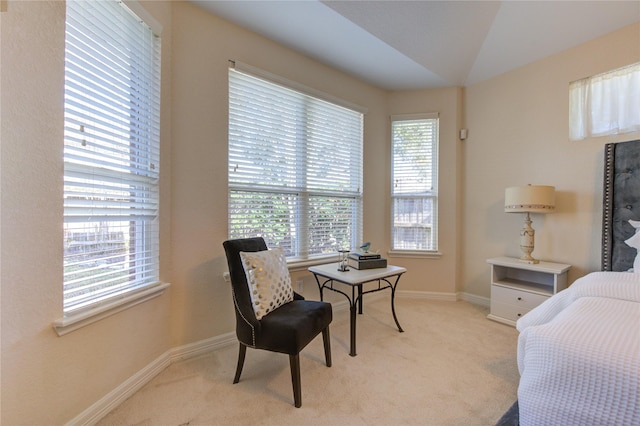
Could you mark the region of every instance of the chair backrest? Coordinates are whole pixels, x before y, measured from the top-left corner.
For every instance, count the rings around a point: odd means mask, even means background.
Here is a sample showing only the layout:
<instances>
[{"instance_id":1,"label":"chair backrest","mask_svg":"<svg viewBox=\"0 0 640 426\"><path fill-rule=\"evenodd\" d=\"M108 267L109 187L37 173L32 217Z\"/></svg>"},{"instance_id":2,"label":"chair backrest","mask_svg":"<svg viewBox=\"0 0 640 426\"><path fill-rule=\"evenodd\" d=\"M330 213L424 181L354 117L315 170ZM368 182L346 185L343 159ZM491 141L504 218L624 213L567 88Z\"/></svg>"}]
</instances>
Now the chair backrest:
<instances>
[{"instance_id":1,"label":"chair backrest","mask_svg":"<svg viewBox=\"0 0 640 426\"><path fill-rule=\"evenodd\" d=\"M244 268L241 261L240 252L255 252L269 249L262 237L250 238L228 240L223 243L226 255L232 288L234 305L236 314L236 334L239 341L250 346L255 346L256 336L260 331L260 324L255 315L252 304L248 285Z\"/></svg>"}]
</instances>

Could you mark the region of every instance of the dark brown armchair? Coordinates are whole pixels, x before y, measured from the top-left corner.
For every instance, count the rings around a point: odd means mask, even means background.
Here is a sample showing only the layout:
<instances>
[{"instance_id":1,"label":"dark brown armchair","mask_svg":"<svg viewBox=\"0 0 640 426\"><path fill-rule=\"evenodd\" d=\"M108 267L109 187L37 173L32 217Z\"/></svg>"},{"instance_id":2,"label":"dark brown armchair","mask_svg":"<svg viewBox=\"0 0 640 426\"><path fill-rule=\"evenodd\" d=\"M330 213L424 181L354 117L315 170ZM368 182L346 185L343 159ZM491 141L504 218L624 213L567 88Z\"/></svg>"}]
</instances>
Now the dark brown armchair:
<instances>
[{"instance_id":1,"label":"dark brown armchair","mask_svg":"<svg viewBox=\"0 0 640 426\"><path fill-rule=\"evenodd\" d=\"M301 385L299 352L321 332L323 337L326 366L331 367L331 356L329 326L332 320L332 306L327 302L305 300L301 295L294 293L294 300L280 306L258 320L254 311L247 279L241 258L240 252L257 252L269 249L262 237L230 240L223 243L227 259L231 282L236 318L236 334L239 341L239 353L234 383L238 383L243 367L247 347L289 354L295 406L301 407Z\"/></svg>"}]
</instances>

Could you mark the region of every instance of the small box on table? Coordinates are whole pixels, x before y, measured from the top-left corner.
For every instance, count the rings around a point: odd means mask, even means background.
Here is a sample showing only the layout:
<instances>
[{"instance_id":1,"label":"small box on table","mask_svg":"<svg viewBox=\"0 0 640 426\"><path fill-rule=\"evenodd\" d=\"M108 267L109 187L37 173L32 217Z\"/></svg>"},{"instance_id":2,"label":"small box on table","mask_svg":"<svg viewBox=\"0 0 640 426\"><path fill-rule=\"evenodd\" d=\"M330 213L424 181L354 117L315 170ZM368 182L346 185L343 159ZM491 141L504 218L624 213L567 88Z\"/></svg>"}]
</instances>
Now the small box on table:
<instances>
[{"instance_id":1,"label":"small box on table","mask_svg":"<svg viewBox=\"0 0 640 426\"><path fill-rule=\"evenodd\" d=\"M349 267L360 270L368 269L381 268L387 268L387 260L380 257L372 259L361 259L363 260L352 258L354 257L348 257L348 263Z\"/></svg>"},{"instance_id":2,"label":"small box on table","mask_svg":"<svg viewBox=\"0 0 640 426\"><path fill-rule=\"evenodd\" d=\"M349 257L355 260L364 260L381 259L381 255L379 253L367 252L360 252L356 251L351 253L350 252Z\"/></svg>"}]
</instances>

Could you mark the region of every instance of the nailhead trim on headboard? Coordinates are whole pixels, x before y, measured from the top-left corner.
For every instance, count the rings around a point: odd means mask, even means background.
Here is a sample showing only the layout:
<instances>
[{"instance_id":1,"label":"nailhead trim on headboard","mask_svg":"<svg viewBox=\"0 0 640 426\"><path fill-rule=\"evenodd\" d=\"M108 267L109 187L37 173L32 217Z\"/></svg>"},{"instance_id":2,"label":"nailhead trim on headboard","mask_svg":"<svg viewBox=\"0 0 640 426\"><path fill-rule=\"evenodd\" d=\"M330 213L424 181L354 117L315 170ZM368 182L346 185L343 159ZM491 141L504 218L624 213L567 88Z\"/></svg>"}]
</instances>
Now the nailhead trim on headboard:
<instances>
[{"instance_id":1,"label":"nailhead trim on headboard","mask_svg":"<svg viewBox=\"0 0 640 426\"><path fill-rule=\"evenodd\" d=\"M602 271L611 271L611 249L612 227L613 190L614 171L615 143L605 144L604 163L603 207L602 230Z\"/></svg>"}]
</instances>

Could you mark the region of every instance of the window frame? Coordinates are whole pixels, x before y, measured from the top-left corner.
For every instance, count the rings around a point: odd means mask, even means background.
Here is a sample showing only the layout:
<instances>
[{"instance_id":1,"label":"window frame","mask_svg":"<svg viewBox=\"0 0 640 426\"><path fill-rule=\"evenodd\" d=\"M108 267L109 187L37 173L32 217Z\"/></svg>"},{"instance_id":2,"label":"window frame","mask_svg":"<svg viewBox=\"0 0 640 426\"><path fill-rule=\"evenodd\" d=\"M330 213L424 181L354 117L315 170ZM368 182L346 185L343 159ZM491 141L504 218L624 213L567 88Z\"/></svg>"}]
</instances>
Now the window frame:
<instances>
[{"instance_id":1,"label":"window frame","mask_svg":"<svg viewBox=\"0 0 640 426\"><path fill-rule=\"evenodd\" d=\"M234 232L233 201L232 197L241 192L249 193L253 191L257 193L296 197L301 203L292 209L295 213L288 223L296 223L297 236L291 237L295 232L289 232L285 234L291 241L283 247L287 252L287 262L291 268L301 268L313 264L325 263L336 256L336 250L343 247L347 248L356 247L362 237L362 213L363 207L362 176L364 166L362 160L364 121L366 109L349 102L240 62L230 61L229 76L229 100L230 104L229 125L228 189L229 193L228 216L228 238L240 238L254 236L264 236L270 247L282 246L277 243L269 240L268 236L249 233ZM357 158L359 162L359 170L343 176L349 176L351 189L326 189L309 187L307 181L308 169L313 161L308 149L299 144L313 143L312 137L306 135L309 129L306 116L301 121L307 123L303 126L305 136L295 136L296 152L303 155L294 162L306 172L299 173L300 177L296 185L271 187L264 185L238 181L233 175L233 157L235 150L234 143L243 144L243 142L233 140L232 121L232 102L239 103L232 96L232 75L234 71L260 81L260 84L273 85L274 90L282 90L319 103L328 103L337 108L348 110L349 114L359 114L358 146L348 149L356 149L358 153L352 153L349 158ZM346 213L350 216L349 220L351 224L349 241L336 241L333 248L320 253L311 253L320 246L308 247L312 211L319 211L310 208L312 200L322 197L332 197L336 200L352 205ZM305 143L306 138L311 139Z\"/></svg>"},{"instance_id":2,"label":"window frame","mask_svg":"<svg viewBox=\"0 0 640 426\"><path fill-rule=\"evenodd\" d=\"M429 113L407 114L394 115L390 117L390 192L390 256L407 257L440 257L439 247L438 216L439 207L438 187L439 153L439 113ZM433 138L424 142L430 145L432 165L429 169L429 175L432 185L432 189L408 193L396 193L396 173L395 155L396 141L394 135L394 123L430 120L434 121L433 128ZM396 246L396 230L397 226L395 216L396 200L400 199L431 200L431 246L427 248L420 248L416 247L406 248Z\"/></svg>"},{"instance_id":3,"label":"window frame","mask_svg":"<svg viewBox=\"0 0 640 426\"><path fill-rule=\"evenodd\" d=\"M73 305L67 289L69 281L82 282L82 277L72 280L68 273L63 280L63 317L52 324L58 333L62 335L161 294L169 285L160 281L159 243L160 119L161 26L135 1L114 1L98 4L67 0L65 48L65 100L64 204L65 232L86 233L83 227L68 225L74 223L95 223L126 224L124 230L129 234L118 247L122 246L122 269L128 277L119 290L100 295L99 289L87 282L91 295ZM110 32L99 33L104 26L114 25L112 19L144 36L134 36L121 40L122 46L133 47L131 59L113 50L114 35ZM124 72L138 76L119 87L132 100L128 103L114 101L115 91L108 93L105 84L116 84L123 81ZM112 54L115 62L129 64L129 68L120 68L120 72L95 58L100 54ZM116 123L117 114L129 119L126 125ZM100 47L110 45L109 49L99 53L90 44ZM90 252L78 264L96 259ZM146 37L146 46L138 50L140 37ZM106 262L93 268L106 273ZM103 77L98 84L98 76L90 71L93 66ZM65 250L65 268L72 255ZM110 113L104 113L105 105L110 105ZM88 12L97 14L86 19Z\"/></svg>"},{"instance_id":4,"label":"window frame","mask_svg":"<svg viewBox=\"0 0 640 426\"><path fill-rule=\"evenodd\" d=\"M575 141L589 138L631 133L640 131L640 61L626 66L571 82L569 86L569 140Z\"/></svg>"}]
</instances>

